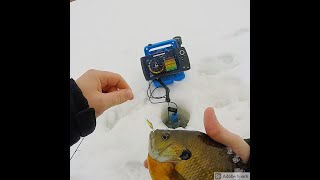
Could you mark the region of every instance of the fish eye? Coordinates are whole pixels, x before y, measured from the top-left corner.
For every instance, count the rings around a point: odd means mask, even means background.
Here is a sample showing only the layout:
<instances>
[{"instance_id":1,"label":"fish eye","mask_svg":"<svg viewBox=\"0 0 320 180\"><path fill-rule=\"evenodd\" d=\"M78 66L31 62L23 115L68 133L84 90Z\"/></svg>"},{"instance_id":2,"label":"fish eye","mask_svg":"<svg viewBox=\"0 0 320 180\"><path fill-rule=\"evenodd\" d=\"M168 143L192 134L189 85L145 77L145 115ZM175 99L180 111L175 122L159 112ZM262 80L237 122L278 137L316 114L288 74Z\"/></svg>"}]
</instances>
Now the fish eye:
<instances>
[{"instance_id":1,"label":"fish eye","mask_svg":"<svg viewBox=\"0 0 320 180\"><path fill-rule=\"evenodd\" d=\"M165 140L169 139L170 135L170 133L168 132L163 132L162 135L162 139Z\"/></svg>"}]
</instances>

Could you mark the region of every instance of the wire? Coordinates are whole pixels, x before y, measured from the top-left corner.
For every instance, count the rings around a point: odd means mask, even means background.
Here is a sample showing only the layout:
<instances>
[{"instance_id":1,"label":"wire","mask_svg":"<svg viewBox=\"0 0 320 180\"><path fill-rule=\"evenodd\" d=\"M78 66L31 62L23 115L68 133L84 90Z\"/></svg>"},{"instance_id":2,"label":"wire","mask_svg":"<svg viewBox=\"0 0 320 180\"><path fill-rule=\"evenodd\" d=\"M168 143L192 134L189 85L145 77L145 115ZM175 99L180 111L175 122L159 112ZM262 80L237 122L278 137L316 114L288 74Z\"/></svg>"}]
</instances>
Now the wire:
<instances>
[{"instance_id":1,"label":"wire","mask_svg":"<svg viewBox=\"0 0 320 180\"><path fill-rule=\"evenodd\" d=\"M174 104L176 107L177 110L178 108L177 104L173 102L168 102ZM168 104L168 106L169 106L169 105Z\"/></svg>"},{"instance_id":2,"label":"wire","mask_svg":"<svg viewBox=\"0 0 320 180\"><path fill-rule=\"evenodd\" d=\"M71 161L73 157L78 150L78 148L79 148L81 144L84 139L84 136L76 149L73 154L71 158L70 159Z\"/></svg>"},{"instance_id":3,"label":"wire","mask_svg":"<svg viewBox=\"0 0 320 180\"><path fill-rule=\"evenodd\" d=\"M175 105L175 106L178 111L178 105L176 103L172 102L173 101L168 102L164 100L165 101L152 101L152 99L156 99L158 100L162 99L166 99L166 95L162 96L156 96L156 98L153 94L155 91L157 89L163 86L155 87L152 91L151 88L151 84L156 80L152 80L149 84L148 86L147 95L149 99L149 101L153 104L167 103L166 102L168 103L168 107L170 107L170 103ZM168 117L170 120L169 112L168 110Z\"/></svg>"},{"instance_id":4,"label":"wire","mask_svg":"<svg viewBox=\"0 0 320 180\"><path fill-rule=\"evenodd\" d=\"M154 81L153 79L149 84L147 92L147 96L148 96L150 102L153 104L166 103L166 101L159 101L155 102L150 99L162 99L167 97L165 96L156 96L158 97L153 96L154 91L159 88L161 87L157 87L152 90L151 89L151 85Z\"/></svg>"}]
</instances>

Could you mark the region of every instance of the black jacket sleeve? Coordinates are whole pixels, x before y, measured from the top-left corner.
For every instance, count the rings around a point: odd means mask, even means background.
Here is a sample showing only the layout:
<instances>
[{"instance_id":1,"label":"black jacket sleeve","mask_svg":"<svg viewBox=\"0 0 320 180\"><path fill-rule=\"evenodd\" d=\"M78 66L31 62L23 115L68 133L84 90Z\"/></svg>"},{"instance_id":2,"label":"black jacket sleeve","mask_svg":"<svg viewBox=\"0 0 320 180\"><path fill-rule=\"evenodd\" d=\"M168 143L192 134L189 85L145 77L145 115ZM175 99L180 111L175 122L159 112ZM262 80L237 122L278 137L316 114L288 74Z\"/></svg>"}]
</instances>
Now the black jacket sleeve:
<instances>
[{"instance_id":1,"label":"black jacket sleeve","mask_svg":"<svg viewBox=\"0 0 320 180\"><path fill-rule=\"evenodd\" d=\"M96 124L95 110L93 108L89 108L88 102L87 100L83 95L80 89L77 85L75 81L72 79L70 79L70 147L74 144L79 141L80 137L84 137L90 134L95 130Z\"/></svg>"}]
</instances>

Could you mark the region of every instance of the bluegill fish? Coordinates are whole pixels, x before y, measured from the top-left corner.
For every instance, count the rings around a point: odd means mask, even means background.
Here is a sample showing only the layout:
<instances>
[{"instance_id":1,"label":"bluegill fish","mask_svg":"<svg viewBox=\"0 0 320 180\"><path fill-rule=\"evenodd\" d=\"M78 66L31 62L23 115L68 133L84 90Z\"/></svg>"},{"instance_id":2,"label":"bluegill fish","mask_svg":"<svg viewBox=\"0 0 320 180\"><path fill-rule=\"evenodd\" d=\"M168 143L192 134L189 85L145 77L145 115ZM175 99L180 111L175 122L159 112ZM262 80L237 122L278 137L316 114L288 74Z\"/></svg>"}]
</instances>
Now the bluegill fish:
<instances>
[{"instance_id":1,"label":"bluegill fish","mask_svg":"<svg viewBox=\"0 0 320 180\"><path fill-rule=\"evenodd\" d=\"M149 137L148 166L149 171L153 180L162 180L166 179L175 180L214 180L214 172L224 172L247 171L247 167L242 161L240 157L233 153L231 149L213 140L206 134L198 131L180 130L158 130L151 131Z\"/></svg>"}]
</instances>

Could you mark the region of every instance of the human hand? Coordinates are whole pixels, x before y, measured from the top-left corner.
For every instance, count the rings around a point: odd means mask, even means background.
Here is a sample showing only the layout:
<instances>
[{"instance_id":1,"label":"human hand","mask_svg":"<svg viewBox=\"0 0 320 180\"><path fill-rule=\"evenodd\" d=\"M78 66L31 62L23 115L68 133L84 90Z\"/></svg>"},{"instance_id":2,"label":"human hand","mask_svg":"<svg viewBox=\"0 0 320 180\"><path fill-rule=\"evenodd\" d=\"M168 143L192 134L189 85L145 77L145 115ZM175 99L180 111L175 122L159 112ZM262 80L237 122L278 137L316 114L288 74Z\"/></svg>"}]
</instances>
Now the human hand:
<instances>
[{"instance_id":1,"label":"human hand","mask_svg":"<svg viewBox=\"0 0 320 180\"><path fill-rule=\"evenodd\" d=\"M209 107L205 110L204 115L204 124L205 130L208 136L212 138L214 140L226 146L231 148L235 154L237 154L243 161L245 164L249 160L250 152L250 147L240 136L233 133L224 128L218 121L213 108Z\"/></svg>"},{"instance_id":2,"label":"human hand","mask_svg":"<svg viewBox=\"0 0 320 180\"><path fill-rule=\"evenodd\" d=\"M210 107L205 110L204 115L204 124L205 130L208 136L212 138L214 140L231 148L235 154L236 154L242 159L245 164L248 160L250 155L250 146L239 136L229 131L222 126L217 119L213 108ZM148 168L147 160L145 160L144 163L145 168Z\"/></svg>"},{"instance_id":3,"label":"human hand","mask_svg":"<svg viewBox=\"0 0 320 180\"><path fill-rule=\"evenodd\" d=\"M90 108L95 108L96 117L100 116L104 111L113 106L121 104L128 100L132 100L134 96L131 89L125 80L118 74L106 71L102 71L91 69L93 70L89 70L80 77L75 81L78 86L81 90L84 96L87 100Z\"/></svg>"}]
</instances>

